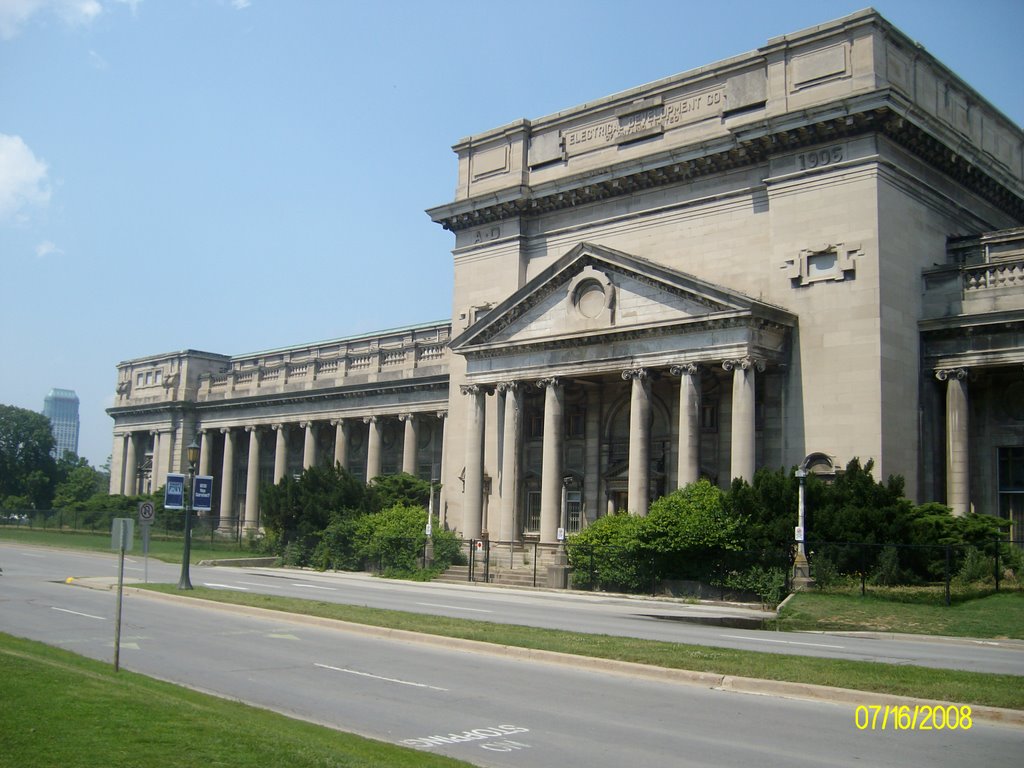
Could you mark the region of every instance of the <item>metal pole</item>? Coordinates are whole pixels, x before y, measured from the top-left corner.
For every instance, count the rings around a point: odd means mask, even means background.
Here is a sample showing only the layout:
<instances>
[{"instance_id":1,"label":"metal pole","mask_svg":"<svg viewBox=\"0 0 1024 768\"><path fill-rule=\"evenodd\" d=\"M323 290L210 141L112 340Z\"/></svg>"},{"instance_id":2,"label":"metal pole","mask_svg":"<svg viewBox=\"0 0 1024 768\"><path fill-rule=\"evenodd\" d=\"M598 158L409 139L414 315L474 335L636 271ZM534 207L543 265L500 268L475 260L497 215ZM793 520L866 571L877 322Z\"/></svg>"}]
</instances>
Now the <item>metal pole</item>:
<instances>
[{"instance_id":1,"label":"metal pole","mask_svg":"<svg viewBox=\"0 0 1024 768\"><path fill-rule=\"evenodd\" d=\"M184 541L182 565L181 573L178 585L178 590L193 590L189 573L190 557L191 531L191 496L194 479L194 466L190 464L189 471L189 485L186 490L185 501L185 518Z\"/></svg>"},{"instance_id":2,"label":"metal pole","mask_svg":"<svg viewBox=\"0 0 1024 768\"><path fill-rule=\"evenodd\" d=\"M115 635L114 662L114 668L115 672L119 672L119 659L122 607L123 581L124 561L125 549L126 527L124 523L120 523L121 527L121 534L120 538L121 542L119 554L118 588L116 606Z\"/></svg>"}]
</instances>

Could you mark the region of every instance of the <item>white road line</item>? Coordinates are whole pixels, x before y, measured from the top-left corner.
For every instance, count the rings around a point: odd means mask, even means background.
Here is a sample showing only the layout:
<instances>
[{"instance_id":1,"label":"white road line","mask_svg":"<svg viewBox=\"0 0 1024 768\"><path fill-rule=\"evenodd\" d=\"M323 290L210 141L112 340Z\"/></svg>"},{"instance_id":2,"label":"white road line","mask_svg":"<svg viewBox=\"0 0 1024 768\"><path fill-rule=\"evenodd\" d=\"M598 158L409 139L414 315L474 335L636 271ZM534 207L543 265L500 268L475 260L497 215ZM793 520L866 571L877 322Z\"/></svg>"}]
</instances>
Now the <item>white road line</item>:
<instances>
[{"instance_id":1,"label":"white road line","mask_svg":"<svg viewBox=\"0 0 1024 768\"><path fill-rule=\"evenodd\" d=\"M480 609L449 605L421 602L415 603L422 606L444 608L454 610L488 613L492 613L495 611L484 609Z\"/></svg>"},{"instance_id":2,"label":"white road line","mask_svg":"<svg viewBox=\"0 0 1024 768\"><path fill-rule=\"evenodd\" d=\"M283 589L282 585L276 584L265 583L243 582L237 582L240 584L244 584L250 586L254 586L264 588L268 588Z\"/></svg>"},{"instance_id":3,"label":"white road line","mask_svg":"<svg viewBox=\"0 0 1024 768\"><path fill-rule=\"evenodd\" d=\"M748 636L721 635L721 637L735 639L759 642L773 643L804 646L818 647L836 649L843 649L846 647L839 645L833 645L793 641L777 640Z\"/></svg>"},{"instance_id":4,"label":"white road line","mask_svg":"<svg viewBox=\"0 0 1024 768\"><path fill-rule=\"evenodd\" d=\"M45 559L46 556L39 554L23 552L19 552L21 556L34 558Z\"/></svg>"},{"instance_id":5,"label":"white road line","mask_svg":"<svg viewBox=\"0 0 1024 768\"><path fill-rule=\"evenodd\" d=\"M331 591L338 591L334 588L316 585L299 583L292 586L316 589Z\"/></svg>"},{"instance_id":6,"label":"white road line","mask_svg":"<svg viewBox=\"0 0 1024 768\"><path fill-rule=\"evenodd\" d=\"M445 692L449 689L434 686L427 684L385 677L359 671L331 666L325 664L315 663L314 666L321 668L379 680L393 683Z\"/></svg>"},{"instance_id":7,"label":"white road line","mask_svg":"<svg viewBox=\"0 0 1024 768\"><path fill-rule=\"evenodd\" d=\"M212 588L219 588L236 590L245 591L249 591L248 587L242 587L224 584L216 583L203 583L204 586Z\"/></svg>"},{"instance_id":8,"label":"white road line","mask_svg":"<svg viewBox=\"0 0 1024 768\"><path fill-rule=\"evenodd\" d=\"M51 606L53 610L66 613L86 617L103 621L106 621L106 618L89 614L62 608Z\"/></svg>"}]
</instances>

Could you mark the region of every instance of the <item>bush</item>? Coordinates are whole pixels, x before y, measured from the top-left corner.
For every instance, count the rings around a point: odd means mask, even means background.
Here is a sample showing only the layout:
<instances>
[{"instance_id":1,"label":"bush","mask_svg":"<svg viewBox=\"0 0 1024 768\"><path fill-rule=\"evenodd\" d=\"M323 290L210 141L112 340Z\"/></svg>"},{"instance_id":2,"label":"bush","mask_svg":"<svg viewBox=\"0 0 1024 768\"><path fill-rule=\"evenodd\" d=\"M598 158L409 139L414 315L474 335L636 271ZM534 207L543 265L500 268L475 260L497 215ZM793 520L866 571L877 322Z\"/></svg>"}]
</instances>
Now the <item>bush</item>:
<instances>
[{"instance_id":1,"label":"bush","mask_svg":"<svg viewBox=\"0 0 1024 768\"><path fill-rule=\"evenodd\" d=\"M639 542L639 533L644 519L628 514L616 514L603 517L590 524L579 533L569 537L567 543L569 563L573 570L573 585L580 587L594 587L631 592L647 590L651 585L650 552L642 549Z\"/></svg>"},{"instance_id":2,"label":"bush","mask_svg":"<svg viewBox=\"0 0 1024 768\"><path fill-rule=\"evenodd\" d=\"M782 568L776 567L765 568L759 565L755 565L743 571L734 571L727 574L725 578L721 580L721 585L734 589L751 592L757 595L764 604L775 605L779 603L786 588L786 573Z\"/></svg>"},{"instance_id":3,"label":"bush","mask_svg":"<svg viewBox=\"0 0 1024 768\"><path fill-rule=\"evenodd\" d=\"M357 525L358 553L372 564L380 564L382 572L390 576L410 576L422 571L421 559L426 539L427 509L399 504L361 518Z\"/></svg>"}]
</instances>

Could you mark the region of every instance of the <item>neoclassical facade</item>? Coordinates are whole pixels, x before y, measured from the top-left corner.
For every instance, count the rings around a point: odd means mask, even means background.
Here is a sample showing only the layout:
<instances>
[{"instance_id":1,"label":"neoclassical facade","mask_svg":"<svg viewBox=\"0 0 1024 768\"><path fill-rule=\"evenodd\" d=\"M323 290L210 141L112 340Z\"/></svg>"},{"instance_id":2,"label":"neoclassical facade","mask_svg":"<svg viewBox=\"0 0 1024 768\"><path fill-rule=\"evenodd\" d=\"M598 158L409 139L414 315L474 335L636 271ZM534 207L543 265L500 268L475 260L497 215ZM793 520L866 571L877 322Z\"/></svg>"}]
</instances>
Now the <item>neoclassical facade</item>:
<instances>
[{"instance_id":1,"label":"neoclassical facade","mask_svg":"<svg viewBox=\"0 0 1024 768\"><path fill-rule=\"evenodd\" d=\"M258 527L258 485L319 461L337 461L366 477L401 469L443 481L442 521L468 538L548 544L611 511L645 514L651 500L703 475L724 486L763 467L790 467L819 452L841 467L851 458L874 459L877 475L902 474L910 498L1023 520L1024 487L1024 133L933 57L871 10L776 39L752 52L541 118L513 123L458 142L456 199L427 213L454 236L453 321L234 358L191 351L128 361L119 365L112 491L132 491L183 467L184 446L198 435L204 472L220 479L220 518Z\"/></svg>"}]
</instances>

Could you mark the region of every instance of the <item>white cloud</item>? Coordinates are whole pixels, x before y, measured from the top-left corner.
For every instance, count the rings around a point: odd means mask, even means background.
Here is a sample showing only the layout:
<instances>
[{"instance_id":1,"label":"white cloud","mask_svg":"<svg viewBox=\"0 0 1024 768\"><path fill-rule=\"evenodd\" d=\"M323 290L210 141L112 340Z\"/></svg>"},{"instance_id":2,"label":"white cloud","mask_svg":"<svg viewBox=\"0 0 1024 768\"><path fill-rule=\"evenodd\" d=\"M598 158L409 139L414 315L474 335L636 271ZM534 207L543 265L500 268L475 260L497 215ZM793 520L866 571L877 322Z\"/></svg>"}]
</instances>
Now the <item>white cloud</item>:
<instances>
[{"instance_id":1,"label":"white cloud","mask_svg":"<svg viewBox=\"0 0 1024 768\"><path fill-rule=\"evenodd\" d=\"M250 7L250 0L231 0L231 6L237 10L241 10Z\"/></svg>"},{"instance_id":2,"label":"white cloud","mask_svg":"<svg viewBox=\"0 0 1024 768\"><path fill-rule=\"evenodd\" d=\"M31 17L38 13L49 13L55 15L65 23L72 26L87 25L103 12L103 6L99 0L0 0L0 39L10 39L16 36ZM136 0L127 0L134 10Z\"/></svg>"},{"instance_id":3,"label":"white cloud","mask_svg":"<svg viewBox=\"0 0 1024 768\"><path fill-rule=\"evenodd\" d=\"M51 241L45 240L35 247L35 254L38 259L43 259L52 255L63 255L64 251Z\"/></svg>"},{"instance_id":4,"label":"white cloud","mask_svg":"<svg viewBox=\"0 0 1024 768\"><path fill-rule=\"evenodd\" d=\"M99 53L94 50L89 50L89 59L92 66L98 70L106 70L108 67L108 63Z\"/></svg>"},{"instance_id":5,"label":"white cloud","mask_svg":"<svg viewBox=\"0 0 1024 768\"><path fill-rule=\"evenodd\" d=\"M39 160L19 136L0 134L0 221L18 216L24 207L30 205L47 205L51 194L47 178L48 168L45 162Z\"/></svg>"}]
</instances>

